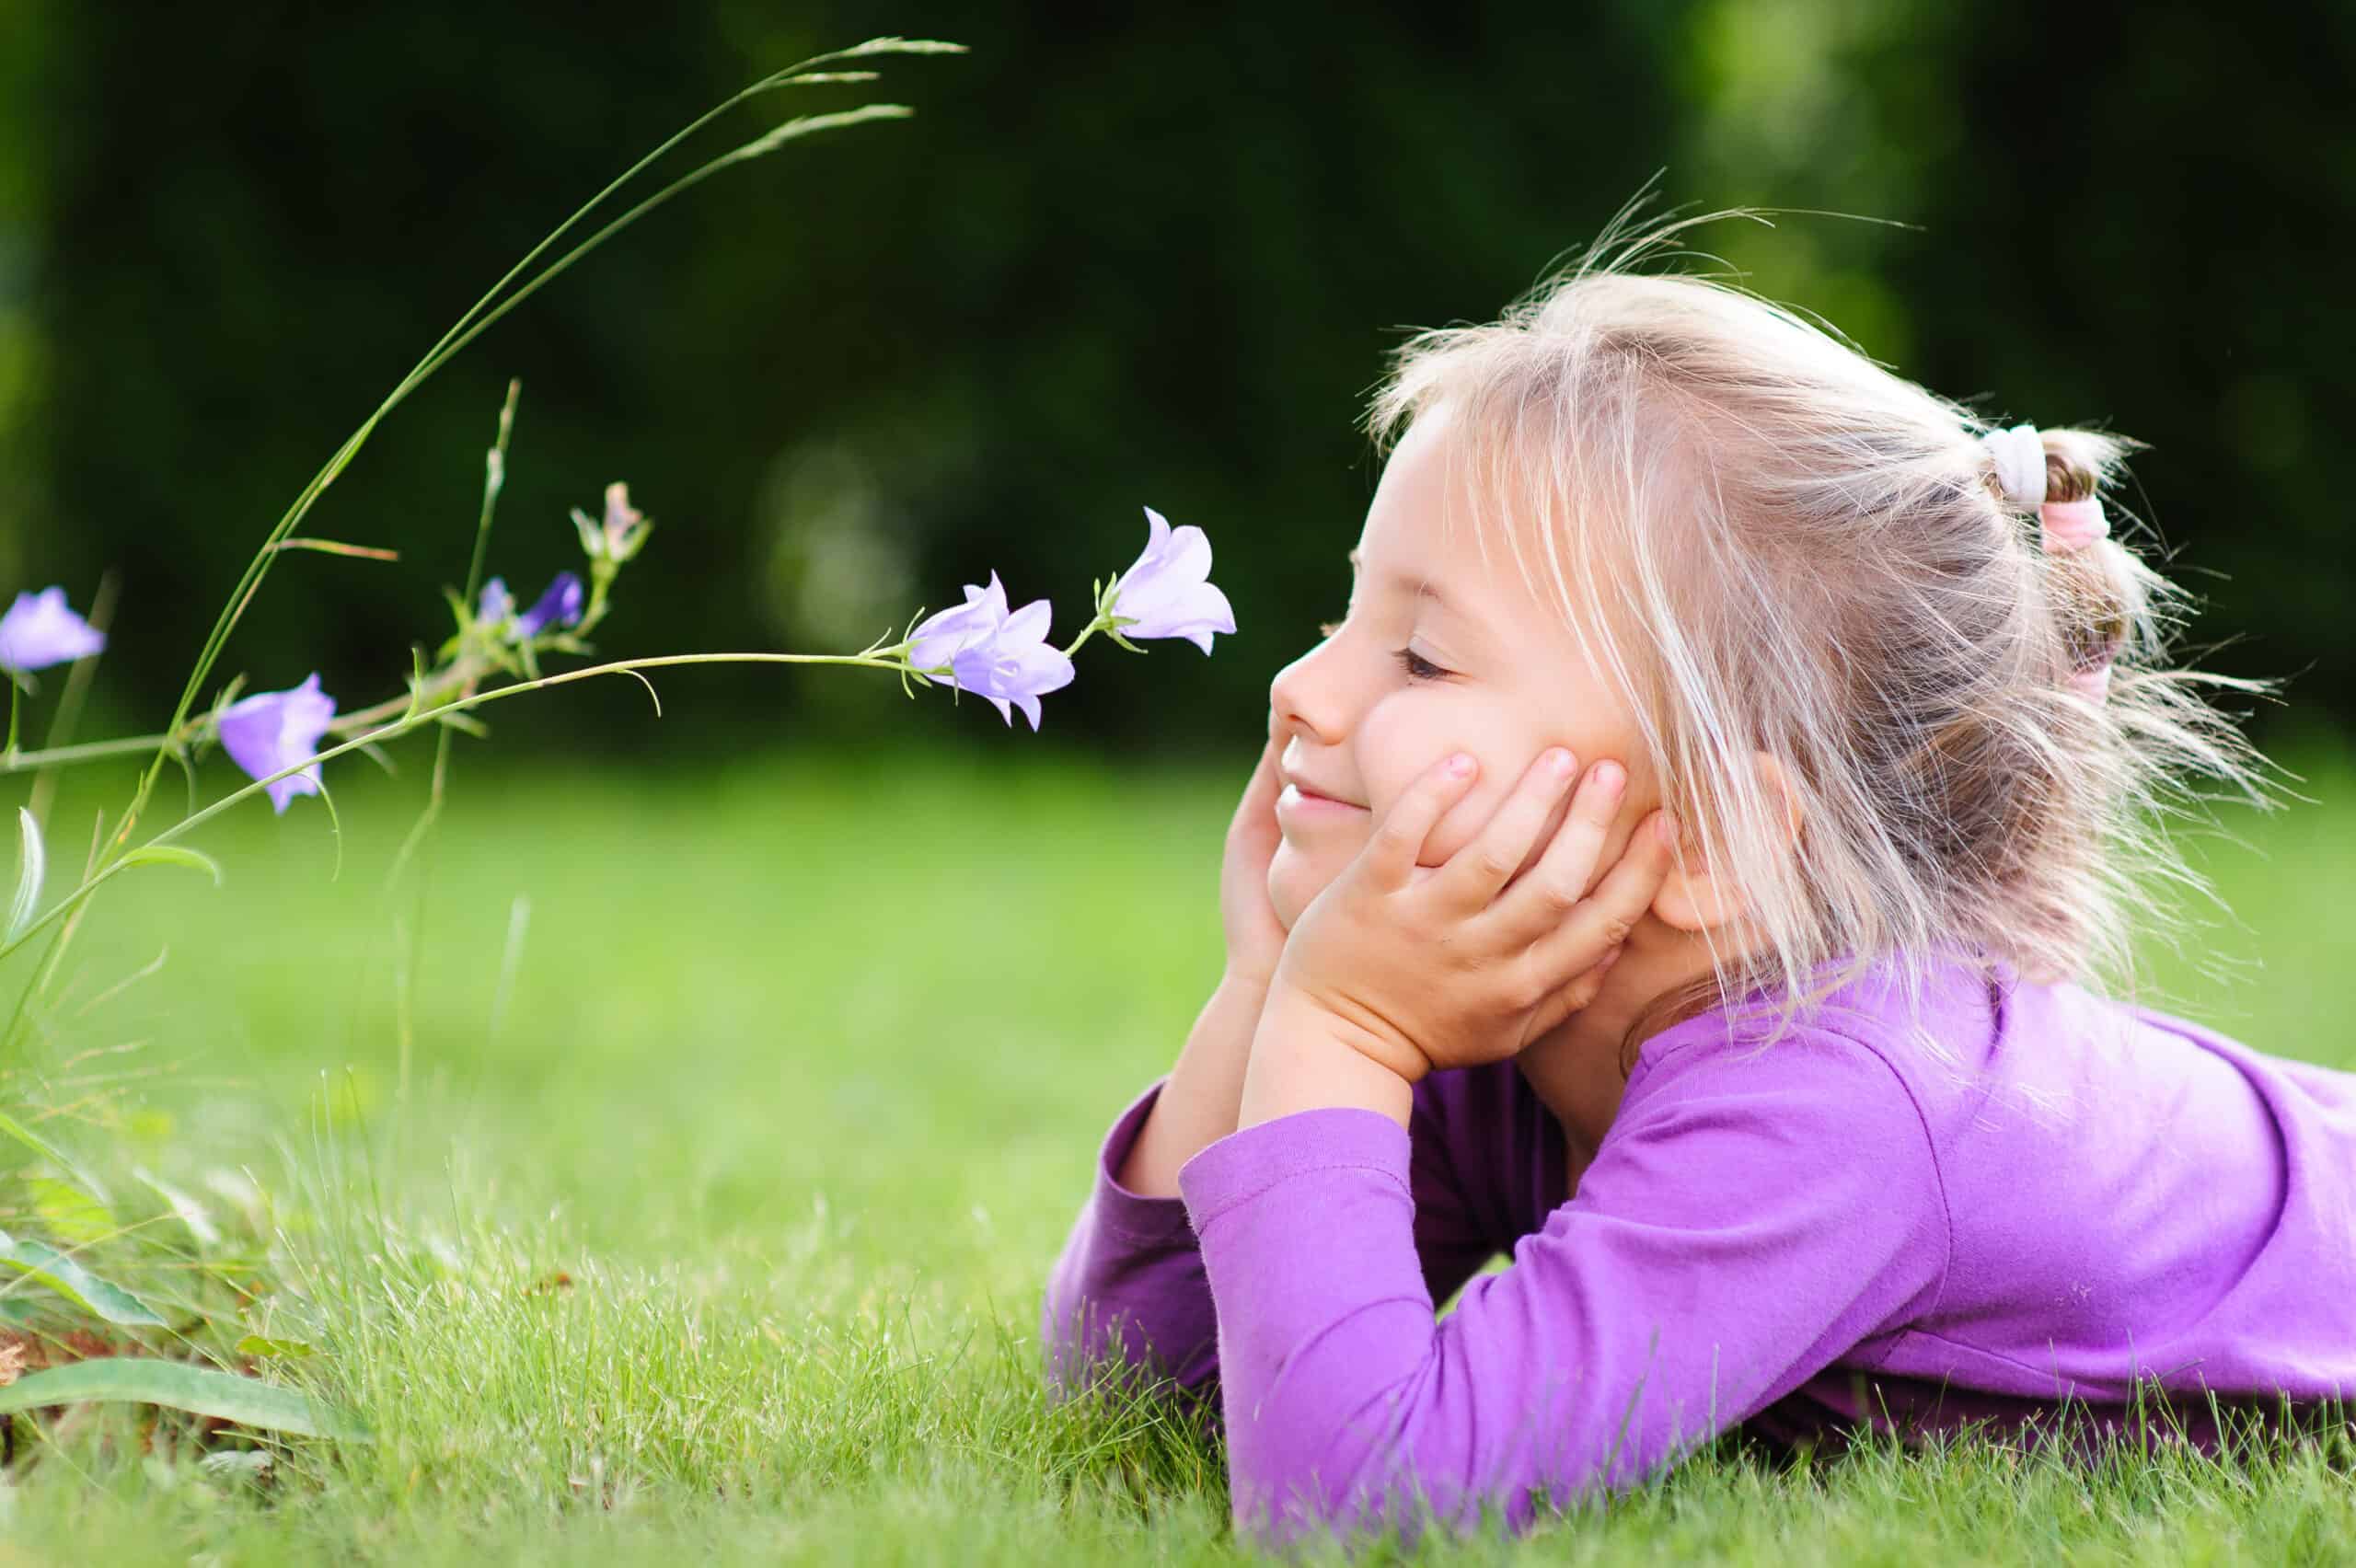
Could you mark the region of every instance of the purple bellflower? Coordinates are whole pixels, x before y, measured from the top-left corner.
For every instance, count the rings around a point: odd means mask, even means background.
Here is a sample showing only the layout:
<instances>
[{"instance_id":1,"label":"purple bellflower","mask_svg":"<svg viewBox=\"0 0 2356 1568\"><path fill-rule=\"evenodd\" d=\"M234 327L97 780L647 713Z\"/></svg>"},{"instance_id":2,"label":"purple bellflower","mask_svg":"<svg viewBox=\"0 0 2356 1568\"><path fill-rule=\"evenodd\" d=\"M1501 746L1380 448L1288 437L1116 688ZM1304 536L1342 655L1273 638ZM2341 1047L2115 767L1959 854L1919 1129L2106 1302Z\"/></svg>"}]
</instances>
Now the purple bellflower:
<instances>
[{"instance_id":1,"label":"purple bellflower","mask_svg":"<svg viewBox=\"0 0 2356 1568\"><path fill-rule=\"evenodd\" d=\"M22 674L84 658L103 651L107 639L68 606L64 587L53 586L38 594L19 593L0 620L0 668Z\"/></svg>"},{"instance_id":2,"label":"purple bellflower","mask_svg":"<svg viewBox=\"0 0 2356 1568\"><path fill-rule=\"evenodd\" d=\"M1010 615L1003 588L994 571L987 588L965 585L966 605L936 614L915 628L907 659L920 671L948 664L956 686L989 699L1011 726L1012 705L1021 707L1035 733L1041 723L1040 696L1069 685L1075 676L1071 659L1046 644L1052 611L1048 601L1040 598Z\"/></svg>"},{"instance_id":3,"label":"purple bellflower","mask_svg":"<svg viewBox=\"0 0 2356 1568\"><path fill-rule=\"evenodd\" d=\"M581 579L572 571L565 571L559 573L538 600L516 619L515 635L520 640L538 637L552 622L566 627L577 625L583 616L584 592Z\"/></svg>"},{"instance_id":4,"label":"purple bellflower","mask_svg":"<svg viewBox=\"0 0 2356 1568\"><path fill-rule=\"evenodd\" d=\"M504 626L508 641L524 641L538 636L552 624L568 627L579 624L584 610L584 588L577 573L568 571L560 572L537 602L528 609L517 615L514 598L500 577L487 581L479 598L476 618L479 624L496 629Z\"/></svg>"},{"instance_id":5,"label":"purple bellflower","mask_svg":"<svg viewBox=\"0 0 2356 1568\"><path fill-rule=\"evenodd\" d=\"M1190 525L1172 529L1162 515L1149 506L1149 537L1146 549L1116 583L1112 615L1135 618L1135 624L1112 628L1117 637L1134 640L1181 638L1193 641L1207 654L1211 653L1213 633L1235 633L1232 607L1221 591L1207 582L1213 553L1202 529Z\"/></svg>"},{"instance_id":6,"label":"purple bellflower","mask_svg":"<svg viewBox=\"0 0 2356 1568\"><path fill-rule=\"evenodd\" d=\"M227 754L249 777L259 779L312 757L335 712L335 699L321 691L316 672L296 688L253 695L235 703L220 713L218 737ZM266 789L276 812L283 814L294 796L318 794L321 787L317 766L271 783Z\"/></svg>"}]
</instances>

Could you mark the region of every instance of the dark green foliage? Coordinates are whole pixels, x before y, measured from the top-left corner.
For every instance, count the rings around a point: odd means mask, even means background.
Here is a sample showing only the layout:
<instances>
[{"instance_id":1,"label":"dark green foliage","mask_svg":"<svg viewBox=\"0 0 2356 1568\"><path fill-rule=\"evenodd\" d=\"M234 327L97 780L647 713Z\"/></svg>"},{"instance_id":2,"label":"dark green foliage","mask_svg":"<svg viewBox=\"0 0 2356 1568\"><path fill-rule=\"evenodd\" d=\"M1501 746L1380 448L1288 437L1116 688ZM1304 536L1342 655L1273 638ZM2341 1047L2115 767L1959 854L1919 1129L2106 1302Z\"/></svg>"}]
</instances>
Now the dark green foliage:
<instances>
[{"instance_id":1,"label":"dark green foliage","mask_svg":"<svg viewBox=\"0 0 2356 1568\"><path fill-rule=\"evenodd\" d=\"M1107 660L1056 705L1056 728L1135 741L1256 734L1268 676L1347 594L1342 562L1375 475L1352 419L1399 328L1492 315L1663 167L1669 201L1834 209L1920 229L1811 217L1720 227L1699 241L1931 386L2038 423L2099 422L2147 441L2136 502L2215 607L2192 631L2230 674L2295 675L2293 701L2356 708L2356 659L2337 636L2352 583L2327 434L2348 419L2355 315L2332 282L2356 225L2349 29L2305 7L2139 11L1927 6L1492 5L1329 16L1297 6L1165 7L1115 26L1040 8L697 3L685 6L131 9L6 0L0 17L16 98L0 120L0 580L87 584L120 568L125 606L100 698L137 722L168 701L244 559L303 478L455 314L546 229L643 148L754 75L884 26L969 43L968 57L890 63L884 89L918 117L846 132L714 181L530 304L395 419L321 506L314 532L405 550L398 566L305 556L232 647L227 666L281 686L318 667L331 690L386 690L462 566L483 423L509 375L525 381L534 460L509 503L513 573L540 581L572 548L564 512L621 477L666 534L614 637L632 647L853 649L992 568L1077 624L1083 586L1142 543L1141 502L1210 530L1242 631L1210 664ZM759 713L866 728L887 708L851 681L699 674L672 728ZM849 536L874 602L846 602L824 575ZM756 129L768 109L712 133L714 148Z\"/></svg>"}]
</instances>

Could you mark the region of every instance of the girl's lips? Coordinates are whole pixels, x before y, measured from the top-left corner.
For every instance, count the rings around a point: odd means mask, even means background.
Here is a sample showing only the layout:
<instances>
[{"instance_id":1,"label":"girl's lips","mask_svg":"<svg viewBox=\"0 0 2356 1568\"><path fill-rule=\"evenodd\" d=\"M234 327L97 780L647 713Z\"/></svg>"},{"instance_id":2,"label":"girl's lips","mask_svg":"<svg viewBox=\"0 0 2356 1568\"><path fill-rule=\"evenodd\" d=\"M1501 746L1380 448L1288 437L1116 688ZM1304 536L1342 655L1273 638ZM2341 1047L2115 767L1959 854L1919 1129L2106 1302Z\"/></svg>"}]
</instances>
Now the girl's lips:
<instances>
[{"instance_id":1,"label":"girl's lips","mask_svg":"<svg viewBox=\"0 0 2356 1568\"><path fill-rule=\"evenodd\" d=\"M1299 786L1288 783L1276 800L1276 810L1279 816L1322 816L1365 812L1366 808L1303 790Z\"/></svg>"}]
</instances>

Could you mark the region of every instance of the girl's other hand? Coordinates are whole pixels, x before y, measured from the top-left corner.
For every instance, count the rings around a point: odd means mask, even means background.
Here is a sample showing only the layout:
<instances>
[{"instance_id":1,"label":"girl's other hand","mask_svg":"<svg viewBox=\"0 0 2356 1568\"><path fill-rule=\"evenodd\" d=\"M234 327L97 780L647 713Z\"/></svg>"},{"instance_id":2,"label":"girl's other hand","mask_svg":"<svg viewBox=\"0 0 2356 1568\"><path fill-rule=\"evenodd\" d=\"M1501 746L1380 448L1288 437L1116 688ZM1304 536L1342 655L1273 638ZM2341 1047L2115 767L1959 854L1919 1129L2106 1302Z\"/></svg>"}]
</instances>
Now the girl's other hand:
<instances>
[{"instance_id":1,"label":"girl's other hand","mask_svg":"<svg viewBox=\"0 0 2356 1568\"><path fill-rule=\"evenodd\" d=\"M1338 1037L1412 1084L1429 1071L1508 1058L1595 999L1611 959L1652 904L1670 867L1671 818L1657 811L1638 825L1616 864L1590 896L1585 896L1624 790L1624 769L1598 761L1572 794L1577 759L1554 747L1541 755L1477 836L1438 868L1418 864L1429 831L1471 788L1478 768L1468 756L1460 774L1443 759L1401 795L1363 850L1299 917L1283 950L1268 1011L1329 1022ZM1544 829L1567 793L1572 803L1549 843ZM1543 853L1525 873L1514 875L1542 845Z\"/></svg>"},{"instance_id":2,"label":"girl's other hand","mask_svg":"<svg viewBox=\"0 0 2356 1568\"><path fill-rule=\"evenodd\" d=\"M1270 736L1232 818L1226 840L1220 883L1221 912L1226 943L1228 983L1263 991L1270 985L1288 937L1267 893L1270 866L1282 836L1274 808L1282 786L1279 763L1280 744L1270 713Z\"/></svg>"}]
</instances>

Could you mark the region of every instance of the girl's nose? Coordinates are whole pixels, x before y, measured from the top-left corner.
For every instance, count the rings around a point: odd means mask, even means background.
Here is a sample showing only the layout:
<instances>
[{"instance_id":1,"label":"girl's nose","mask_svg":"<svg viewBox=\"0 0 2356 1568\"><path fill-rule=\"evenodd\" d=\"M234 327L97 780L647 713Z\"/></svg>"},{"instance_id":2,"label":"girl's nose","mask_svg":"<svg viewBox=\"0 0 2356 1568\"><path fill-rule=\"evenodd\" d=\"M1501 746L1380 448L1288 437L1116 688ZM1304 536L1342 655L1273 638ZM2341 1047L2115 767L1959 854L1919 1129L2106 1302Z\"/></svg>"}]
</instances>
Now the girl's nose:
<instances>
[{"instance_id":1,"label":"girl's nose","mask_svg":"<svg viewBox=\"0 0 2356 1568\"><path fill-rule=\"evenodd\" d=\"M1270 705L1280 733L1299 736L1326 746L1338 743L1346 732L1346 721L1334 681L1319 676L1320 653L1332 644L1326 643L1298 659L1276 674L1270 686Z\"/></svg>"}]
</instances>

